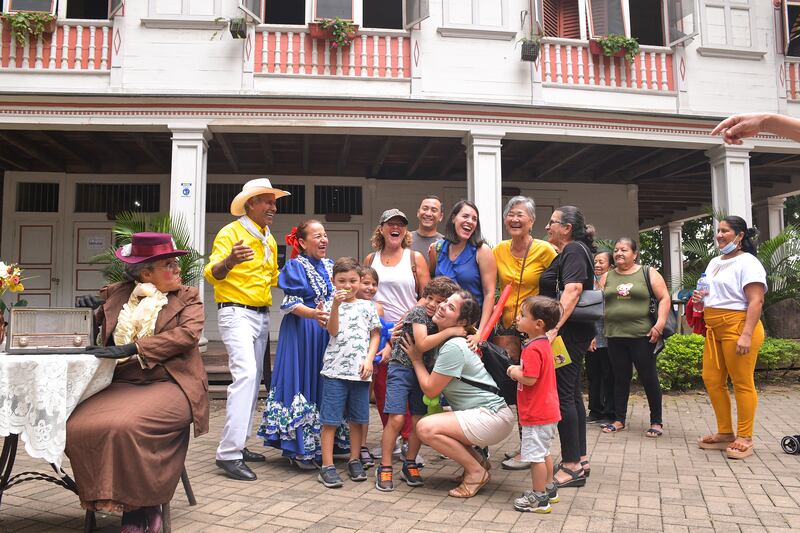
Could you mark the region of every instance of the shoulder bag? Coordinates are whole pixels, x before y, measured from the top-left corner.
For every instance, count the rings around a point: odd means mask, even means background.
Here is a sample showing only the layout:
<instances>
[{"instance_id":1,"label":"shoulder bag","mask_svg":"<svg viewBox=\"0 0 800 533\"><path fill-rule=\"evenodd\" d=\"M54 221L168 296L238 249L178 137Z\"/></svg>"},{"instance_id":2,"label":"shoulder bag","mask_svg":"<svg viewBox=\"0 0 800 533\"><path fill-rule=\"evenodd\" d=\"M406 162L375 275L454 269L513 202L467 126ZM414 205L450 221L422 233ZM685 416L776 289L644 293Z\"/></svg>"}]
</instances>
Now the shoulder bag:
<instances>
[{"instance_id":1,"label":"shoulder bag","mask_svg":"<svg viewBox=\"0 0 800 533\"><path fill-rule=\"evenodd\" d=\"M598 289L584 289L581 293L578 301L572 313L567 321L588 323L595 322L604 317L604 295L602 290ZM557 269L556 292L556 298L560 303L562 291L561 264L560 261ZM590 268L593 263L590 253L583 243L577 242L585 253L589 260Z\"/></svg>"},{"instance_id":2,"label":"shoulder bag","mask_svg":"<svg viewBox=\"0 0 800 533\"><path fill-rule=\"evenodd\" d=\"M497 322L492 339L492 342L505 350L512 361L518 365L521 354L521 346L524 335L517 330L517 314L519 310L519 304L520 294L524 271L529 253L533 243L532 239L526 250L520 272L518 283L518 287L511 326L505 329L502 324L502 319Z\"/></svg>"},{"instance_id":3,"label":"shoulder bag","mask_svg":"<svg viewBox=\"0 0 800 533\"><path fill-rule=\"evenodd\" d=\"M653 325L658 321L658 300L655 296L650 281L650 271L651 267L643 265L642 269L649 295L649 302L648 313ZM662 333L662 339L665 340L677 332L677 318L674 310L671 305ZM663 348L663 342L659 342L658 346ZM661 350L657 348L657 353Z\"/></svg>"}]
</instances>

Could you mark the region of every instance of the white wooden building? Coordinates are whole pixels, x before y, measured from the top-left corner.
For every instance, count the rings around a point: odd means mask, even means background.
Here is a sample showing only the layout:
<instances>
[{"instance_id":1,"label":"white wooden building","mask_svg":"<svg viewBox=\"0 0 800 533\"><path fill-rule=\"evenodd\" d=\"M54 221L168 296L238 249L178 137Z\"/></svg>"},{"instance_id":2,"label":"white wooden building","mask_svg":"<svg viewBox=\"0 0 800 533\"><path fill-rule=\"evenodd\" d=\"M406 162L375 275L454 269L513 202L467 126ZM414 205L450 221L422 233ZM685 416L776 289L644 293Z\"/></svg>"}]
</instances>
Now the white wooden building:
<instances>
[{"instance_id":1,"label":"white wooden building","mask_svg":"<svg viewBox=\"0 0 800 533\"><path fill-rule=\"evenodd\" d=\"M792 57L791 31L800 3L790 0L777 7L767 0L249 0L245 39L232 39L227 20L246 15L236 0L27 0L1 0L2 10L45 9L58 15L55 30L19 46L6 23L0 31L0 164L3 178L0 259L20 262L30 276L25 297L33 304L69 307L78 295L96 292L102 280L89 258L110 244L113 215L128 209L179 212L192 221L196 247L208 250L216 230L229 221L228 202L246 180L263 175L294 192L281 206L273 230L280 242L290 228L311 215L324 220L331 239L331 255L364 256L379 213L394 206L413 216L422 194L439 194L448 208L463 196L477 202L485 235L493 243L502 238L501 205L506 196L521 193L535 197L539 215L534 231L539 235L554 206L579 205L602 237L611 238L658 226L665 229L665 271L674 276L680 270L680 221L700 215L709 204L754 220L770 234L780 230L784 197L800 191L800 145L765 134L739 147L725 147L708 133L718 120L737 111L774 111L800 116L800 58ZM350 47L336 49L309 34L309 22L338 14L360 26ZM641 50L630 62L591 53L591 37L618 32L639 38ZM521 62L519 40L533 28L544 31L538 62ZM207 337L216 337L214 307L209 305Z\"/></svg>"}]
</instances>

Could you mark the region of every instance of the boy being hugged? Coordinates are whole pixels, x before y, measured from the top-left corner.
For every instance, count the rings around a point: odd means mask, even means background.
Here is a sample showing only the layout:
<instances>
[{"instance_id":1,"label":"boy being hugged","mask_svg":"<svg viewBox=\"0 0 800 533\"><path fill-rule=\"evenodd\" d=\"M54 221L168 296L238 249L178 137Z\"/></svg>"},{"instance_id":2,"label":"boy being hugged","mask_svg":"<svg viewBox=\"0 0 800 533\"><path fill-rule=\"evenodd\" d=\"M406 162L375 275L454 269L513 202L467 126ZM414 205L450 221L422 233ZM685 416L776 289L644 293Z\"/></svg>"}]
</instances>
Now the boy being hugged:
<instances>
[{"instance_id":1,"label":"boy being hugged","mask_svg":"<svg viewBox=\"0 0 800 533\"><path fill-rule=\"evenodd\" d=\"M353 481L366 481L366 474L359 457L363 426L369 423L369 383L371 379L374 358L379 344L381 325L375 305L371 301L355 299L360 285L359 263L356 259L345 257L337 260L333 267L333 283L335 290L333 299L325 304L326 311L330 312L327 328L330 338L324 355L321 373L323 384L322 400L320 404L322 466L318 475L318 481L328 488L342 487L342 482L333 463L333 442L337 427L344 421L346 412L350 431L350 459L347 466L349 478Z\"/></svg>"},{"instance_id":2,"label":"boy being hugged","mask_svg":"<svg viewBox=\"0 0 800 533\"><path fill-rule=\"evenodd\" d=\"M514 501L515 509L522 512L551 513L551 504L559 501L557 488L553 482L553 464L550 452L551 442L555 435L558 423L561 419L553 356L546 332L554 328L560 319L561 305L554 299L541 296L527 297L521 306L518 320L518 330L527 334L531 340L522 351L520 364L508 366L507 375L518 382L517 403L520 424L522 428L521 461L531 462L532 491L526 491L523 496Z\"/></svg>"},{"instance_id":3,"label":"boy being hugged","mask_svg":"<svg viewBox=\"0 0 800 533\"><path fill-rule=\"evenodd\" d=\"M415 427L420 418L427 413L427 408L423 401L423 395L409 356L401 347L401 342L392 345L388 371L384 412L389 416L382 437L382 453L381 464L376 471L376 489L386 492L394 490L393 478L392 453L397 438L403 425L407 406L412 416L412 431L409 437L408 449L403 460L401 477L411 487L424 485L416 459L421 446ZM452 336L466 335L463 327L453 327L439 333L432 319L439 305L443 302L459 288L457 284L445 276L439 276L431 280L423 290L422 304L413 307L402 321L402 336L408 336L420 351L428 352ZM432 366L429 353L425 353L425 365Z\"/></svg>"}]
</instances>

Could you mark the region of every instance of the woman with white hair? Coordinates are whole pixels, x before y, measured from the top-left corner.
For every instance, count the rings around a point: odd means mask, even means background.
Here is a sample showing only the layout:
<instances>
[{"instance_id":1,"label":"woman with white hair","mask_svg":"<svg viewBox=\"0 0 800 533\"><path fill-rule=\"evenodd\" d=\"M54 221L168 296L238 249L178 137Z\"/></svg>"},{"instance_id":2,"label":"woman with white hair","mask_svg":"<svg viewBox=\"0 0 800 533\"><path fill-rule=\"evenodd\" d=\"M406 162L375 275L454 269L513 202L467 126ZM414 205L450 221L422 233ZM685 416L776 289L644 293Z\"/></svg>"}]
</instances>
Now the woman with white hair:
<instances>
[{"instance_id":1,"label":"woman with white hair","mask_svg":"<svg viewBox=\"0 0 800 533\"><path fill-rule=\"evenodd\" d=\"M502 315L495 328L493 342L505 348L514 362L518 363L521 351L522 334L516 328L516 318L519 313L519 306L527 297L539 295L539 278L556 256L556 251L548 242L534 238L531 234L535 219L535 204L532 198L525 196L513 196L506 205L503 214L505 228L511 238L497 244L492 250L497 266L500 291L511 285L511 293L503 309ZM509 456L502 466L507 469L529 469L529 464L520 460L517 454Z\"/></svg>"}]
</instances>

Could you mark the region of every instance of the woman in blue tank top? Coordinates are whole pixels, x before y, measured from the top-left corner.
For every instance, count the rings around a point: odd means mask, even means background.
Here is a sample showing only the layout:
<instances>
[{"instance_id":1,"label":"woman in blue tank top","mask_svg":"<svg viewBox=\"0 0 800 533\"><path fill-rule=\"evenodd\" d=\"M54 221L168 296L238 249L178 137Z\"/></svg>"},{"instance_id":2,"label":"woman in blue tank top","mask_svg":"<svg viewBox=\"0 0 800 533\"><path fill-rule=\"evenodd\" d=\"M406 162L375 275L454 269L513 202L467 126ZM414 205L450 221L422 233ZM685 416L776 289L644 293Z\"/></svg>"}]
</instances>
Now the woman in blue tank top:
<instances>
[{"instance_id":1,"label":"woman in blue tank top","mask_svg":"<svg viewBox=\"0 0 800 533\"><path fill-rule=\"evenodd\" d=\"M478 210L474 203L462 199L453 207L445 227L444 238L436 243L429 251L432 274L436 276L447 276L456 282L462 288L474 296L481 308L478 336L487 323L493 309L497 275L497 267L491 248L484 241L480 227Z\"/></svg>"}]
</instances>

